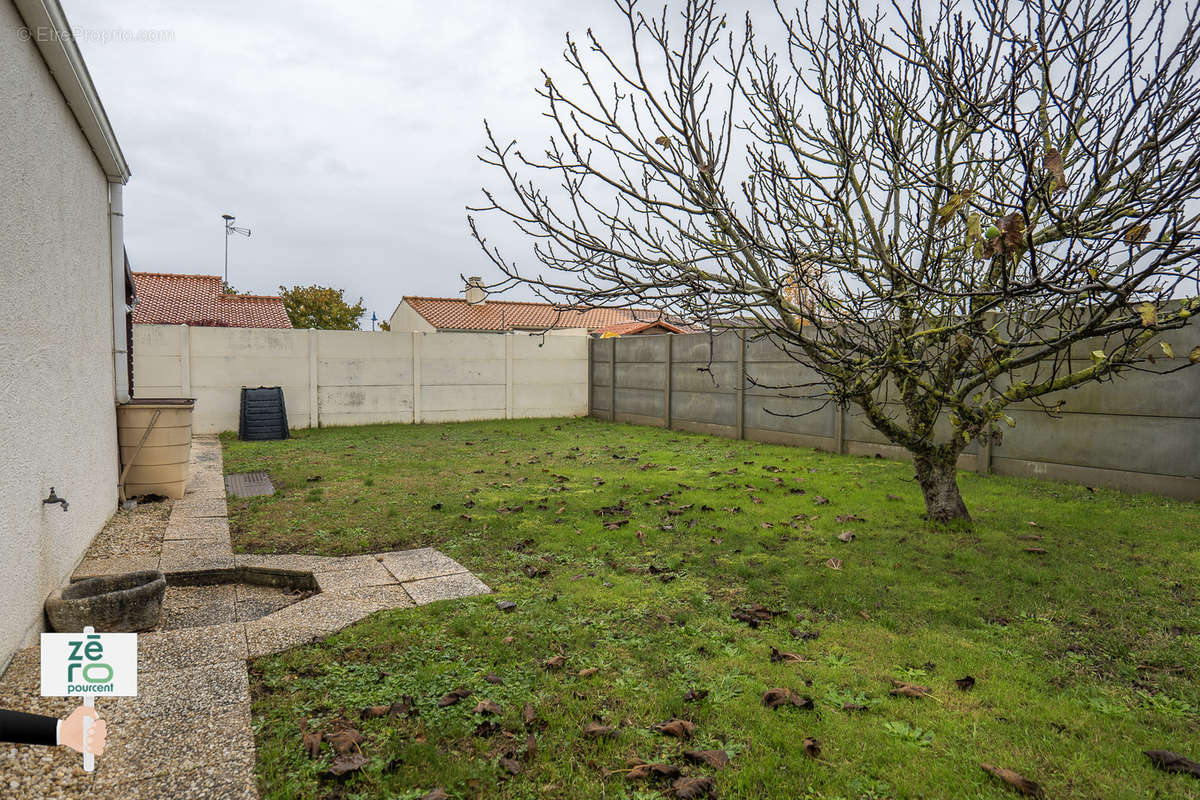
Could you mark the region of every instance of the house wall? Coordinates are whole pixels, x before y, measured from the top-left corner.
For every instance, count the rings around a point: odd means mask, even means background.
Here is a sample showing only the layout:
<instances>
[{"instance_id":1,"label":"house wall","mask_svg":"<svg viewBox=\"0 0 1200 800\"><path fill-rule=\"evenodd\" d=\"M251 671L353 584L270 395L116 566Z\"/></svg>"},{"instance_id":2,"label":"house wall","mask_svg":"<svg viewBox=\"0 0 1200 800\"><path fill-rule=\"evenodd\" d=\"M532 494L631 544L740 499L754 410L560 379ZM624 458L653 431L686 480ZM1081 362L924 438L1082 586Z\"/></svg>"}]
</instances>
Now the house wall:
<instances>
[{"instance_id":1,"label":"house wall","mask_svg":"<svg viewBox=\"0 0 1200 800\"><path fill-rule=\"evenodd\" d=\"M590 412L599 418L855 454L907 458L907 453L870 426L856 406L843 410L802 396L808 390L771 388L816 382L817 374L799 365L771 341L732 331L711 337L701 334L592 340ZM1065 401L1061 416L1053 419L1029 401L1007 409L1017 427L1001 426L1002 444L983 447L973 441L960 458L960 469L1053 479L1200 500L1200 367L1163 374L1186 363L1179 357L1104 384L1093 383L1042 398L1048 404ZM1164 335L1177 354L1187 354L1200 334L1194 326ZM1071 353L1077 368L1087 364L1087 352L1102 345L1079 343Z\"/></svg>"},{"instance_id":2,"label":"house wall","mask_svg":"<svg viewBox=\"0 0 1200 800\"><path fill-rule=\"evenodd\" d=\"M433 332L437 330L402 299L389 320L390 332L410 332L414 331Z\"/></svg>"},{"instance_id":3,"label":"house wall","mask_svg":"<svg viewBox=\"0 0 1200 800\"><path fill-rule=\"evenodd\" d=\"M437 422L530 417L587 415L587 338L579 336L546 337L523 334L330 331L135 325L134 363L137 397L195 397L194 430L203 434L237 429L241 386L282 385L291 428L393 422Z\"/></svg>"},{"instance_id":4,"label":"house wall","mask_svg":"<svg viewBox=\"0 0 1200 800\"><path fill-rule=\"evenodd\" d=\"M0 4L0 151L3 155L4 192L0 192L0 425L0 496L5 504L0 517L0 670L14 651L41 628L45 595L66 581L93 538L116 507L118 474L114 402L112 299L107 179L34 44L18 36L23 23L11 3ZM69 511L41 503L52 487L70 502Z\"/></svg>"}]
</instances>

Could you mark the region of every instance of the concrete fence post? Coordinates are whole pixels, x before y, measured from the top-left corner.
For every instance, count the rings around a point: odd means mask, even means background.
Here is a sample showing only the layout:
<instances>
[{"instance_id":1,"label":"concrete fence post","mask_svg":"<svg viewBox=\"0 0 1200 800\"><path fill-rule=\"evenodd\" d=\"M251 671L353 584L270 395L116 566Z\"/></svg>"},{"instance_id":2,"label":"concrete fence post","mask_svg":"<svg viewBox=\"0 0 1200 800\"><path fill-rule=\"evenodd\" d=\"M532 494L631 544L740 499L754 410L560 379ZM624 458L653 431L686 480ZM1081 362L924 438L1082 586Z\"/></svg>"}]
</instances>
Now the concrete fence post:
<instances>
[{"instance_id":1,"label":"concrete fence post","mask_svg":"<svg viewBox=\"0 0 1200 800\"><path fill-rule=\"evenodd\" d=\"M183 324L181 333L182 341L180 351L180 362L181 396L186 397L192 397L191 350L191 343L190 326Z\"/></svg>"},{"instance_id":2,"label":"concrete fence post","mask_svg":"<svg viewBox=\"0 0 1200 800\"><path fill-rule=\"evenodd\" d=\"M834 402L833 406L834 420L834 451L838 454L846 454L845 426L846 418L846 405Z\"/></svg>"},{"instance_id":3,"label":"concrete fence post","mask_svg":"<svg viewBox=\"0 0 1200 800\"><path fill-rule=\"evenodd\" d=\"M413 330L411 351L412 355L412 374L413 386L412 409L412 421L414 425L420 423L421 413L420 405L421 395L421 363L420 346L422 334Z\"/></svg>"},{"instance_id":4,"label":"concrete fence post","mask_svg":"<svg viewBox=\"0 0 1200 800\"><path fill-rule=\"evenodd\" d=\"M596 340L587 337L586 341L587 367L587 372L586 387L587 395L586 416L590 417L593 415L592 388L594 373L593 363L594 363L593 353Z\"/></svg>"},{"instance_id":5,"label":"concrete fence post","mask_svg":"<svg viewBox=\"0 0 1200 800\"><path fill-rule=\"evenodd\" d=\"M665 368L664 381L664 410L663 419L664 428L669 429L672 427L671 400L672 378L673 343L674 334L666 334L664 364Z\"/></svg>"},{"instance_id":6,"label":"concrete fence post","mask_svg":"<svg viewBox=\"0 0 1200 800\"><path fill-rule=\"evenodd\" d=\"M314 329L308 329L308 384L309 406L309 428L319 428L320 423L319 412L319 393L318 378L319 344L318 331Z\"/></svg>"},{"instance_id":7,"label":"concrete fence post","mask_svg":"<svg viewBox=\"0 0 1200 800\"><path fill-rule=\"evenodd\" d=\"M746 342L744 330L738 330L736 335L738 343L737 366L737 404L736 421L737 439L745 439L745 358Z\"/></svg>"},{"instance_id":8,"label":"concrete fence post","mask_svg":"<svg viewBox=\"0 0 1200 800\"><path fill-rule=\"evenodd\" d=\"M610 420L615 422L616 416L615 398L616 396L616 345L617 337L613 337L609 339L610 343L610 373L609 378L610 400Z\"/></svg>"},{"instance_id":9,"label":"concrete fence post","mask_svg":"<svg viewBox=\"0 0 1200 800\"><path fill-rule=\"evenodd\" d=\"M512 332L504 333L505 349L505 419L511 419L513 416L513 361L514 335Z\"/></svg>"}]
</instances>

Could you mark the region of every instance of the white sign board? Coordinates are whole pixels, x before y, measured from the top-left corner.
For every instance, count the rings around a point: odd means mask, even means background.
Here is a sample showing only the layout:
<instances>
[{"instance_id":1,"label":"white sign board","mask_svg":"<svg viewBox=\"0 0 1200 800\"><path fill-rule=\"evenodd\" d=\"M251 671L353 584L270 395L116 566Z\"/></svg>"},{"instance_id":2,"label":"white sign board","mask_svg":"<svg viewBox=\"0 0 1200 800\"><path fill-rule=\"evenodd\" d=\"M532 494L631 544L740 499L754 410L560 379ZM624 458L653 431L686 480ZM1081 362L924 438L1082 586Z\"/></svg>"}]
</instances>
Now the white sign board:
<instances>
[{"instance_id":1,"label":"white sign board","mask_svg":"<svg viewBox=\"0 0 1200 800\"><path fill-rule=\"evenodd\" d=\"M48 696L135 696L137 692L137 633L93 633L90 628L84 633L41 633L41 695Z\"/></svg>"}]
</instances>

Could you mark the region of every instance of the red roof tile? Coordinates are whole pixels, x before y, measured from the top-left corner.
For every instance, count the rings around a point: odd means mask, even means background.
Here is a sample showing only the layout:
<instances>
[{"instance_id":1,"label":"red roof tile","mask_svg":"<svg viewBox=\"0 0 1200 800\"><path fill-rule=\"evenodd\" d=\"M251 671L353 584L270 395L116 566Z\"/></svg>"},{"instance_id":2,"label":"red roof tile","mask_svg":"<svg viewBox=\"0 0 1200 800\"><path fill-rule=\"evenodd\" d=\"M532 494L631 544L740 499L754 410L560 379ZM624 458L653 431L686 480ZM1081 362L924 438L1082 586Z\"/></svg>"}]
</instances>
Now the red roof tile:
<instances>
[{"instance_id":1,"label":"red roof tile","mask_svg":"<svg viewBox=\"0 0 1200 800\"><path fill-rule=\"evenodd\" d=\"M475 331L538 330L557 328L587 328L590 332L622 323L652 324L661 320L661 313L652 309L608 308L564 308L547 303L489 300L483 303L472 305L462 298L445 298L406 296L402 300L437 330Z\"/></svg>"},{"instance_id":2,"label":"red roof tile","mask_svg":"<svg viewBox=\"0 0 1200 800\"><path fill-rule=\"evenodd\" d=\"M594 329L590 332L597 334L615 336L638 334L650 329L659 329L657 333L684 333L691 332L686 329L665 320L657 320L655 321L631 321L611 324Z\"/></svg>"},{"instance_id":3,"label":"red roof tile","mask_svg":"<svg viewBox=\"0 0 1200 800\"><path fill-rule=\"evenodd\" d=\"M138 324L182 324L200 326L275 328L292 328L282 298L276 296L236 295L221 293L221 276L134 272L138 301L133 313L133 323Z\"/></svg>"}]
</instances>

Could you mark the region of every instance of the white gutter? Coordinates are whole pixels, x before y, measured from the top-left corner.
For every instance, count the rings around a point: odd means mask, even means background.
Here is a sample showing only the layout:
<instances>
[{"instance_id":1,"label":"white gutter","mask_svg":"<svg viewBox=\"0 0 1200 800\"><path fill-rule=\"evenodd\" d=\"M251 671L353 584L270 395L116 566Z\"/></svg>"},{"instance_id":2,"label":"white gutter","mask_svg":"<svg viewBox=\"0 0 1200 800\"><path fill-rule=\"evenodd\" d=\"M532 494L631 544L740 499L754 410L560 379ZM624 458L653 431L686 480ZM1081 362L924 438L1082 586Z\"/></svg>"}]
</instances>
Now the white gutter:
<instances>
[{"instance_id":1,"label":"white gutter","mask_svg":"<svg viewBox=\"0 0 1200 800\"><path fill-rule=\"evenodd\" d=\"M126 183L130 176L130 171L86 66L64 12L58 0L12 0L28 29L29 38L34 42L107 177L110 182Z\"/></svg>"},{"instance_id":2,"label":"white gutter","mask_svg":"<svg viewBox=\"0 0 1200 800\"><path fill-rule=\"evenodd\" d=\"M126 275L123 222L123 186L121 182L113 181L108 184L109 190L110 251L112 291L112 321L115 399L118 404L130 402L126 318Z\"/></svg>"}]
</instances>

